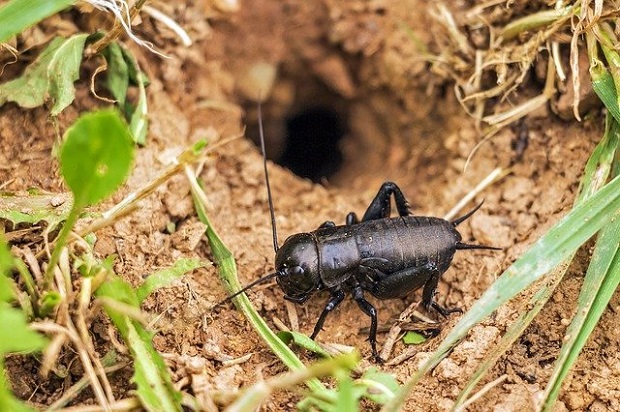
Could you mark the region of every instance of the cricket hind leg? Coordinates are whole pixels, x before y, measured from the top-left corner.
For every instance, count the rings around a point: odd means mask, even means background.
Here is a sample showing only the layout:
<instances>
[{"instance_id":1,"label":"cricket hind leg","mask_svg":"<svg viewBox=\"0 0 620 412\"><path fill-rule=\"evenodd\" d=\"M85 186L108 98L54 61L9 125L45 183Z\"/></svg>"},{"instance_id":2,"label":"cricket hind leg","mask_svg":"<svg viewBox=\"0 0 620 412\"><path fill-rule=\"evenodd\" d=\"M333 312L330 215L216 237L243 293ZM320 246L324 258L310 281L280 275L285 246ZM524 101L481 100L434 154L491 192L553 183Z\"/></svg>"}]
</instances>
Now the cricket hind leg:
<instances>
[{"instance_id":1,"label":"cricket hind leg","mask_svg":"<svg viewBox=\"0 0 620 412\"><path fill-rule=\"evenodd\" d=\"M375 197L367 209L362 219L362 222L371 220L375 220L389 217L391 210L391 197L394 196L397 209L399 216L406 216L410 215L409 203L398 186L394 183L389 181L383 183Z\"/></svg>"}]
</instances>

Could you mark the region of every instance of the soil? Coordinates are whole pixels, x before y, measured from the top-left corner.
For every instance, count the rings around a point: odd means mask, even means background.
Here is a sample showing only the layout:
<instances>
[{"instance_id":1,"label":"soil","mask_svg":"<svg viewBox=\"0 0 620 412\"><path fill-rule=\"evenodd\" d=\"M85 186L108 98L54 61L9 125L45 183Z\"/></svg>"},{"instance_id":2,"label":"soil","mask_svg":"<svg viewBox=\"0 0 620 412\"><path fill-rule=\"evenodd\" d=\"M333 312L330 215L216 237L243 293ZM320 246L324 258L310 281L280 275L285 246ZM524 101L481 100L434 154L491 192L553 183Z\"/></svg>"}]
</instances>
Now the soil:
<instances>
[{"instance_id":1,"label":"soil","mask_svg":"<svg viewBox=\"0 0 620 412\"><path fill-rule=\"evenodd\" d=\"M146 146L139 148L134 169L125 187L99 208L105 210L158 174L167 154L206 136L215 141L245 131L249 137L256 136L256 87L270 88L268 82L257 86L250 73L258 66L276 70L275 82L263 109L270 156L276 157L285 151L287 117L317 106L328 110L344 122L341 167L318 185L274 164L269 166L280 240L294 233L313 230L328 219L343 224L347 212L363 213L383 181L397 181L417 215L442 216L496 167L511 167L511 173L475 198L485 205L460 228L465 241L502 247L502 251L460 251L440 281L438 302L467 310L505 269L570 209L588 156L603 133L604 115L595 107L582 122L561 120L548 107L527 117L528 145L520 158L510 146L521 130L507 127L482 146L464 172L465 161L482 136L474 121L463 112L448 82L429 72L402 28L408 25L425 44L432 44L432 32L418 23L427 20L429 3L413 0L398 5L380 1L322 2L243 0L237 12L226 12L223 1L197 1L186 4L154 3L187 30L195 44L186 48L168 28L145 17L136 32L170 57L166 60L126 41L152 83L148 88L150 130ZM286 370L232 304L209 309L227 296L214 266L192 273L148 298L143 308L155 318L155 346L168 360L176 383L195 395L244 387ZM213 208L209 213L213 224L236 258L241 283L249 282L273 270L273 251L261 155L248 138L221 147L205 164L201 176ZM182 257L212 257L205 236L195 243L179 232L196 230L197 220L184 176L176 176L143 202L134 214L97 233L96 252L102 257L118 253L114 271L133 284ZM501 358L485 382L508 375L467 410L532 411L545 388L574 307L589 257L589 249L580 252L548 304L507 354ZM0 183L4 191L21 192L33 187L56 193L65 191L54 150L66 129L82 111L105 105L89 92L90 78L98 64L93 60L86 62L77 87L76 101L56 119L50 119L48 108L25 110L10 103L0 107ZM564 386L556 410L620 410L620 298L616 293ZM470 375L522 309L529 295L525 293L475 328L438 367L415 388L405 409L413 411L447 411ZM276 319L309 335L328 297L319 293L302 306L287 304L275 283L255 288L249 296L271 326ZM52 403L81 376L79 368L72 374L40 381L33 361L15 357L7 360L14 393L42 407ZM347 299L328 319L317 341L352 346L362 351L362 368L373 366L366 334L360 330L369 324L352 299ZM23 56L32 57L41 47L37 40L60 30L88 30L103 21L100 14L66 12L45 21L18 46L33 48ZM440 335L415 348L408 360L380 367L405 383L460 318L455 313L443 322ZM380 301L367 297L377 308L381 325L386 325L421 295L417 292L403 299ZM300 398L292 392L277 392L262 406L262 410L290 410ZM128 391L129 368L113 375L115 397L122 398ZM541 86L533 77L523 85L523 95L540 93ZM23 66L15 65L6 69L2 80L15 76ZM223 361L249 355L248 361L225 367ZM95 402L88 390L74 404ZM392 358L412 349L396 343ZM93 325L93 329L105 334L105 325ZM70 366L74 354L60 360ZM312 361L312 355L301 353L303 360ZM179 231L168 233L171 221Z\"/></svg>"}]
</instances>

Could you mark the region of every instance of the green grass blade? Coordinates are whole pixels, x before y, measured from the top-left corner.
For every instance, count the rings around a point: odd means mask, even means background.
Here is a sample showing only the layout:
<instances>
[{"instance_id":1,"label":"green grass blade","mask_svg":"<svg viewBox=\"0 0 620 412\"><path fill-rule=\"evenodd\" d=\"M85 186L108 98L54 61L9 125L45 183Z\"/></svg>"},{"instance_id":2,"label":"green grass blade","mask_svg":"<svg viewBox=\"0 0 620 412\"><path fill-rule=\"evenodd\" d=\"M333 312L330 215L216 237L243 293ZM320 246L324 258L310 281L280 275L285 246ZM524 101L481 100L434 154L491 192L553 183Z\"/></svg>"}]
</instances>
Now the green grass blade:
<instances>
[{"instance_id":1,"label":"green grass blade","mask_svg":"<svg viewBox=\"0 0 620 412\"><path fill-rule=\"evenodd\" d=\"M153 347L151 334L129 317L123 316L126 323L126 334L124 338L131 350L135 370L133 379L137 385L137 393L143 406L149 411L177 412L182 410L181 403L181 394L174 389L168 370L162 357Z\"/></svg>"},{"instance_id":2,"label":"green grass blade","mask_svg":"<svg viewBox=\"0 0 620 412\"><path fill-rule=\"evenodd\" d=\"M336 375L338 382L338 388L336 392L336 400L334 410L339 411L355 412L359 410L358 404L361 393L357 395L354 392L353 382L348 372L340 371Z\"/></svg>"},{"instance_id":3,"label":"green grass blade","mask_svg":"<svg viewBox=\"0 0 620 412\"><path fill-rule=\"evenodd\" d=\"M543 410L548 411L552 409L559 394L563 380L570 370L605 309L620 281L620 216L616 216L615 220L601 230L598 239L578 300L578 305L576 313L566 332L562 348L546 390Z\"/></svg>"},{"instance_id":4,"label":"green grass blade","mask_svg":"<svg viewBox=\"0 0 620 412\"><path fill-rule=\"evenodd\" d=\"M74 100L75 94L75 88L73 84L79 77L79 71L82 59L82 54L87 34L77 34L66 39L59 37L54 38L40 54L36 60L27 67L21 76L0 85L0 106L6 102L14 102L24 108L38 107L51 100L53 104L51 114L56 116Z\"/></svg>"},{"instance_id":5,"label":"green grass blade","mask_svg":"<svg viewBox=\"0 0 620 412\"><path fill-rule=\"evenodd\" d=\"M539 279L564 260L613 218L617 218L620 210L620 177L617 177L588 199L576 207L564 218L554 226L519 259L512 264L502 275L483 295L463 317L441 344L435 353L420 369L389 404L383 409L387 411L398 411L406 400L410 391L425 374L437 365L468 332L471 328L489 315L501 305Z\"/></svg>"},{"instance_id":6,"label":"green grass blade","mask_svg":"<svg viewBox=\"0 0 620 412\"><path fill-rule=\"evenodd\" d=\"M394 398L394 394L399 390L400 386L398 382L394 376L390 374L373 367L366 370L360 379L355 380L356 385L363 385L365 388L363 396L379 404L386 404L390 399Z\"/></svg>"},{"instance_id":7,"label":"green grass blade","mask_svg":"<svg viewBox=\"0 0 620 412\"><path fill-rule=\"evenodd\" d=\"M618 96L613 78L611 74L601 61L594 58L589 69L592 80L593 89L617 122L620 122L620 109L618 103Z\"/></svg>"},{"instance_id":8,"label":"green grass blade","mask_svg":"<svg viewBox=\"0 0 620 412\"><path fill-rule=\"evenodd\" d=\"M612 28L606 23L599 23L598 25L600 30L598 32L601 37L600 46L604 54L608 64L611 75L613 79L616 90L620 88L620 54L616 51L618 41L617 37ZM617 106L620 102L617 95L616 97L616 104Z\"/></svg>"},{"instance_id":9,"label":"green grass blade","mask_svg":"<svg viewBox=\"0 0 620 412\"><path fill-rule=\"evenodd\" d=\"M568 268L568 262L573 259L574 253L565 261L561 263L548 275L549 281L534 294L527 304L522 306L530 309L520 314L518 318L509 328L500 341L489 353L485 354L484 360L479 366L463 389L459 394L452 408L453 411L458 409L467 399L478 383L489 371L497 361L512 345L520 336L538 314L549 299L556 287L562 279Z\"/></svg>"},{"instance_id":10,"label":"green grass blade","mask_svg":"<svg viewBox=\"0 0 620 412\"><path fill-rule=\"evenodd\" d=\"M199 268L208 266L211 263L196 259L179 259L170 267L156 272L148 276L136 291L137 297L140 303L153 292L159 288L164 287L183 276L187 273Z\"/></svg>"},{"instance_id":11,"label":"green grass blade","mask_svg":"<svg viewBox=\"0 0 620 412\"><path fill-rule=\"evenodd\" d=\"M605 134L591 155L584 169L584 176L575 202L575 206L590 197L604 185L610 175L616 176L612 172L613 163L620 147L620 123L608 113Z\"/></svg>"},{"instance_id":12,"label":"green grass blade","mask_svg":"<svg viewBox=\"0 0 620 412\"><path fill-rule=\"evenodd\" d=\"M509 41L523 32L530 31L553 24L557 24L558 20L566 19L575 13L576 7L575 5L570 5L559 9L555 9L543 10L512 21L501 30L500 35L504 41Z\"/></svg>"},{"instance_id":13,"label":"green grass blade","mask_svg":"<svg viewBox=\"0 0 620 412\"><path fill-rule=\"evenodd\" d=\"M282 361L289 369L294 370L306 369L304 365L284 342L278 338L252 306L251 303L244 293L234 299L235 304L244 314L261 337L271 349ZM241 289L237 276L236 264L233 255L220 238L210 222L203 206L201 202L196 199L200 198L194 194L194 202L199 217L202 222L207 225L207 230L206 234L217 265L221 278L231 293ZM306 382L307 386L313 391L325 391L326 389L317 378L312 378Z\"/></svg>"},{"instance_id":14,"label":"green grass blade","mask_svg":"<svg viewBox=\"0 0 620 412\"><path fill-rule=\"evenodd\" d=\"M139 99L136 107L131 117L130 124L130 128L135 142L140 145L145 145L148 131L148 103L145 88L148 81L145 75L141 72L138 72L138 77Z\"/></svg>"},{"instance_id":15,"label":"green grass blade","mask_svg":"<svg viewBox=\"0 0 620 412\"><path fill-rule=\"evenodd\" d=\"M226 408L226 412L251 412L256 410L257 406L265 400L272 393L276 390L289 389L294 387L312 378L322 377L334 374L334 371L338 371L348 378L348 371L352 370L357 364L359 360L359 354L354 352L323 360L315 363L306 369L288 372L258 383L243 391L240 397L232 404ZM353 411L350 409L339 409L345 411Z\"/></svg>"},{"instance_id":16,"label":"green grass blade","mask_svg":"<svg viewBox=\"0 0 620 412\"><path fill-rule=\"evenodd\" d=\"M50 231L56 228L59 223L63 221L68 217L73 201L71 195L64 193L51 193L49 194L29 194L25 195L17 194L4 194L0 195L0 219L5 219L16 225L23 223L33 225L44 221L50 227Z\"/></svg>"},{"instance_id":17,"label":"green grass blade","mask_svg":"<svg viewBox=\"0 0 620 412\"><path fill-rule=\"evenodd\" d=\"M174 387L167 367L162 357L155 349L152 343L152 333L125 313L110 305L104 304L104 309L123 338L131 353L134 366L134 374L132 379L137 385L137 395L143 407L149 411L181 411L181 395ZM95 292L95 296L108 298L139 310L139 303L136 292L129 284L110 272L107 279Z\"/></svg>"},{"instance_id":18,"label":"green grass blade","mask_svg":"<svg viewBox=\"0 0 620 412\"><path fill-rule=\"evenodd\" d=\"M453 407L453 411L464 402L480 380L487 374L490 369L515 341L532 321L546 303L561 280L574 256L574 252L563 262L559 265L548 275L546 284L540 288L524 307L524 310L516 321L511 325L498 344L485 356L485 360L478 368L457 398ZM608 114L605 134L591 155L584 170L584 176L574 205L577 205L590 196L603 186L610 174L613 162L620 141L620 131L617 123L612 116Z\"/></svg>"},{"instance_id":19,"label":"green grass blade","mask_svg":"<svg viewBox=\"0 0 620 412\"><path fill-rule=\"evenodd\" d=\"M550 410L556 402L563 381L573 365L591 333L598 322L620 280L620 219L616 218L600 231L592 258L579 295L576 313L566 332L562 347L546 389L543 404L544 410ZM620 137L620 124L612 118L609 132L599 146L606 140L617 143L614 152L617 152L618 141ZM612 152L610 167L614 157Z\"/></svg>"},{"instance_id":20,"label":"green grass blade","mask_svg":"<svg viewBox=\"0 0 620 412\"><path fill-rule=\"evenodd\" d=\"M3 5L0 9L0 42L5 42L15 35L20 33L29 27L50 16L65 9L76 2L73 0L12 0Z\"/></svg>"},{"instance_id":21,"label":"green grass blade","mask_svg":"<svg viewBox=\"0 0 620 412\"><path fill-rule=\"evenodd\" d=\"M306 335L302 333L293 331L282 331L277 333L278 338L288 345L292 342L299 347L309 351L317 354L323 357L328 358L332 357L328 352L321 347L318 343L311 339Z\"/></svg>"},{"instance_id":22,"label":"green grass blade","mask_svg":"<svg viewBox=\"0 0 620 412\"><path fill-rule=\"evenodd\" d=\"M0 411L15 411L20 412L33 410L12 395L4 369L4 359L6 354L12 352L29 352L41 350L47 344L47 340L42 336L28 327L27 320L23 312L13 307L8 303L15 299L13 282L8 276L15 264L6 243L2 231L0 231L0 346Z\"/></svg>"}]
</instances>

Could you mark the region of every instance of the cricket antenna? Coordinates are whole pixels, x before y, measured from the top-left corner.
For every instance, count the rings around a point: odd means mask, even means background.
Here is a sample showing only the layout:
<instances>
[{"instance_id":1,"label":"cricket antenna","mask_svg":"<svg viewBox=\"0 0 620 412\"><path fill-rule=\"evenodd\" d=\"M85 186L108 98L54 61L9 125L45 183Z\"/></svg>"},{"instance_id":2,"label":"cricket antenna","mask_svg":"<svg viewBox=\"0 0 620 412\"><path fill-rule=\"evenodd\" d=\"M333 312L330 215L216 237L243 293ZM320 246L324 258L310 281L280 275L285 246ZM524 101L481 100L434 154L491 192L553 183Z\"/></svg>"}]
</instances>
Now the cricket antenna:
<instances>
[{"instance_id":1,"label":"cricket antenna","mask_svg":"<svg viewBox=\"0 0 620 412\"><path fill-rule=\"evenodd\" d=\"M273 272L258 279L243 287L243 288L229 296L215 305L214 305L212 309L218 307L223 304L229 301L248 290L257 285L265 282L273 278L278 276L278 272Z\"/></svg>"},{"instance_id":2,"label":"cricket antenna","mask_svg":"<svg viewBox=\"0 0 620 412\"><path fill-rule=\"evenodd\" d=\"M269 177L267 167L267 162L264 136L262 120L262 105L259 99L258 106L258 115L259 133L262 153L263 155L263 163L266 183L267 189L268 200L270 212L272 231L273 242L274 252L277 252L279 248L278 243L274 208L272 196L270 186ZM240 293L247 288L247 287L241 291L237 293Z\"/></svg>"},{"instance_id":3,"label":"cricket antenna","mask_svg":"<svg viewBox=\"0 0 620 412\"><path fill-rule=\"evenodd\" d=\"M269 180L264 136L262 120L262 109L260 99L258 105L258 121L259 127L260 145L263 156L263 162L267 191L271 220L274 252L277 252L279 248L278 243L274 209ZM229 301L248 290L257 285L265 282L278 276L280 272L273 272L254 281L243 287L243 288L232 294L212 307L213 309Z\"/></svg>"}]
</instances>

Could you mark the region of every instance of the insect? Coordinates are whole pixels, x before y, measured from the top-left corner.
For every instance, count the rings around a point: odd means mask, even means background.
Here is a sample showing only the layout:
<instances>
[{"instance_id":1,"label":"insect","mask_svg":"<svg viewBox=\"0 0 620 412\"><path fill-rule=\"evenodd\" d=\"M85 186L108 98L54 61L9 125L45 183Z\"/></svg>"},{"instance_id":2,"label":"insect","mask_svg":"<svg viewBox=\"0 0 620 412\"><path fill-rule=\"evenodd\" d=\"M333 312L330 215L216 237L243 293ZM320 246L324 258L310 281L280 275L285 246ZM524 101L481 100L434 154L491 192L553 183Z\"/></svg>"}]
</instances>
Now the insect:
<instances>
[{"instance_id":1,"label":"insect","mask_svg":"<svg viewBox=\"0 0 620 412\"><path fill-rule=\"evenodd\" d=\"M433 309L445 317L461 309L441 307L434 298L440 277L449 267L456 251L466 249L500 249L490 246L462 243L462 238L456 227L479 209L482 203L460 218L450 221L435 217L412 216L407 201L399 187L392 182L384 182L360 221L353 211L346 216L346 225L337 225L331 221L324 222L317 230L292 235L279 247L265 154L264 141L259 106L259 126L272 228L275 257L275 272L258 279L226 299L230 299L258 284L274 278L284 293L284 299L303 305L316 291L327 290L330 297L315 326L311 338L315 339L322 328L327 316L344 300L346 293L350 294L371 321L369 336L373 359L378 362L382 362L376 349L377 311L373 305L364 298L365 291L379 299L392 299L401 298L422 287L422 303L427 310ZM392 196L395 201L398 217L390 217Z\"/></svg>"}]
</instances>

